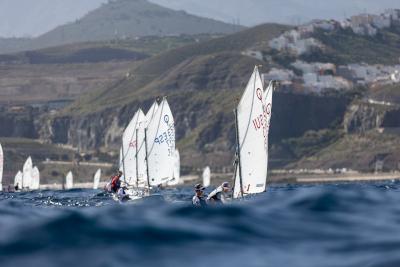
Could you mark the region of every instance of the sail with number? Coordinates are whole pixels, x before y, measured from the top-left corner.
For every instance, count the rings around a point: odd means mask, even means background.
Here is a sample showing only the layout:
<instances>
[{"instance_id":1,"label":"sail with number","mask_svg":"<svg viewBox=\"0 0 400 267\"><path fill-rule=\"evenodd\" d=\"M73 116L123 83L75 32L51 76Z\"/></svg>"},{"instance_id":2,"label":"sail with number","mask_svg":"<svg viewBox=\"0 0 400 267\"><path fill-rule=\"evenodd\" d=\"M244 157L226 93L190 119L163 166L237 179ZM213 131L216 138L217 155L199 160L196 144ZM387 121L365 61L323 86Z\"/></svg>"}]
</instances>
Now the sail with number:
<instances>
[{"instance_id":1,"label":"sail with number","mask_svg":"<svg viewBox=\"0 0 400 267\"><path fill-rule=\"evenodd\" d=\"M206 187L210 186L211 182L211 171L209 166L205 167L207 168L204 168L202 176L203 182L203 186Z\"/></svg>"},{"instance_id":2,"label":"sail with number","mask_svg":"<svg viewBox=\"0 0 400 267\"><path fill-rule=\"evenodd\" d=\"M93 189L96 189L94 190L98 189L100 183L101 175L101 169L98 169L95 174L94 176L94 180Z\"/></svg>"},{"instance_id":3,"label":"sail with number","mask_svg":"<svg viewBox=\"0 0 400 267\"><path fill-rule=\"evenodd\" d=\"M39 190L40 188L40 173L39 169L35 166L32 170L32 181L30 187L31 190Z\"/></svg>"},{"instance_id":4,"label":"sail with number","mask_svg":"<svg viewBox=\"0 0 400 267\"><path fill-rule=\"evenodd\" d=\"M73 175L71 171L70 170L66 176L65 181L65 188L66 190L73 189L74 185L73 184Z\"/></svg>"},{"instance_id":5,"label":"sail with number","mask_svg":"<svg viewBox=\"0 0 400 267\"><path fill-rule=\"evenodd\" d=\"M2 183L3 177L3 173L4 159L4 155L1 143L0 146L0 191L4 190L3 189Z\"/></svg>"},{"instance_id":6,"label":"sail with number","mask_svg":"<svg viewBox=\"0 0 400 267\"><path fill-rule=\"evenodd\" d=\"M167 183L170 186L175 186L179 184L180 182L180 154L178 150L176 149L174 153L174 158L173 179Z\"/></svg>"},{"instance_id":7,"label":"sail with number","mask_svg":"<svg viewBox=\"0 0 400 267\"><path fill-rule=\"evenodd\" d=\"M146 140L147 162L150 186L156 186L165 183L173 179L173 173L175 158L174 160L175 144L175 134L174 119L166 98L164 98L154 115L153 119L150 122L146 130Z\"/></svg>"},{"instance_id":8,"label":"sail with number","mask_svg":"<svg viewBox=\"0 0 400 267\"><path fill-rule=\"evenodd\" d=\"M267 148L266 144L267 140L266 131L266 121L264 111L264 96L262 80L257 67L256 66L248 83L236 110L237 146L238 160L233 197L239 197L248 194L252 194L264 192L266 188L267 166Z\"/></svg>"},{"instance_id":9,"label":"sail with number","mask_svg":"<svg viewBox=\"0 0 400 267\"><path fill-rule=\"evenodd\" d=\"M19 170L15 176L14 181L14 187L17 187L18 189L22 189L22 183L23 173L20 171Z\"/></svg>"},{"instance_id":10,"label":"sail with number","mask_svg":"<svg viewBox=\"0 0 400 267\"><path fill-rule=\"evenodd\" d=\"M127 185L132 186L137 184L137 160L136 155L138 151L137 140L139 128L140 124L145 121L145 115L140 108L135 114L125 130L123 135L122 156L123 165L125 181Z\"/></svg>"},{"instance_id":11,"label":"sail with number","mask_svg":"<svg viewBox=\"0 0 400 267\"><path fill-rule=\"evenodd\" d=\"M23 168L22 186L22 188L30 188L32 183L32 174L33 166L31 157L27 157L29 158L25 161Z\"/></svg>"}]
</instances>

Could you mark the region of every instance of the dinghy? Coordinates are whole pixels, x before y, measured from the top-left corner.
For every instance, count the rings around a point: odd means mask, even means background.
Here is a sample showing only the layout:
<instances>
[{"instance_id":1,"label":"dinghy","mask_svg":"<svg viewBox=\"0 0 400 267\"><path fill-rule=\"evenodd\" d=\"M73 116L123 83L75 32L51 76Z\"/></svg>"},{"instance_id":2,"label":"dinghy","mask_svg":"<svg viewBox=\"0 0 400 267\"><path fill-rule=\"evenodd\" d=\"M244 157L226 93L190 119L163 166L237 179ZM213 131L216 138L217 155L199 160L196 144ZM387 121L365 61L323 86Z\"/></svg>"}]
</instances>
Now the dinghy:
<instances>
[{"instance_id":1,"label":"dinghy","mask_svg":"<svg viewBox=\"0 0 400 267\"><path fill-rule=\"evenodd\" d=\"M29 158L25 161L23 168L23 173L22 180L21 189L24 189L29 190L32 184L32 174L33 166L31 157L27 157Z\"/></svg>"},{"instance_id":2,"label":"dinghy","mask_svg":"<svg viewBox=\"0 0 400 267\"><path fill-rule=\"evenodd\" d=\"M98 189L100 183L101 175L101 169L98 169L95 174L94 176L94 180L93 189L96 190Z\"/></svg>"},{"instance_id":3,"label":"dinghy","mask_svg":"<svg viewBox=\"0 0 400 267\"><path fill-rule=\"evenodd\" d=\"M123 180L125 185L132 185L136 177L136 161L135 157L136 151L136 140L135 140L137 124L138 124L139 111L137 111L125 129L123 133L122 140L122 166L124 178Z\"/></svg>"},{"instance_id":4,"label":"dinghy","mask_svg":"<svg viewBox=\"0 0 400 267\"><path fill-rule=\"evenodd\" d=\"M179 184L180 182L180 155L178 150L176 148L174 155L174 164L173 175L173 179L166 184L169 186L175 186Z\"/></svg>"},{"instance_id":5,"label":"dinghy","mask_svg":"<svg viewBox=\"0 0 400 267\"><path fill-rule=\"evenodd\" d=\"M19 170L15 176L14 181L14 188L17 190L22 190L23 173L20 171Z\"/></svg>"},{"instance_id":6,"label":"dinghy","mask_svg":"<svg viewBox=\"0 0 400 267\"><path fill-rule=\"evenodd\" d=\"M174 119L166 98L164 98L160 104L152 119L145 130L145 141L147 172L148 181L150 186L158 186L172 180L175 160L174 156L175 148L175 134Z\"/></svg>"},{"instance_id":7,"label":"dinghy","mask_svg":"<svg viewBox=\"0 0 400 267\"><path fill-rule=\"evenodd\" d=\"M30 188L32 190L39 190L40 188L40 174L39 169L35 166L32 170L32 182Z\"/></svg>"},{"instance_id":8,"label":"dinghy","mask_svg":"<svg viewBox=\"0 0 400 267\"><path fill-rule=\"evenodd\" d=\"M3 179L3 171L4 159L2 146L0 143L0 191L3 191L2 181Z\"/></svg>"},{"instance_id":9,"label":"dinghy","mask_svg":"<svg viewBox=\"0 0 400 267\"><path fill-rule=\"evenodd\" d=\"M65 189L68 190L73 189L74 185L73 184L73 175L71 171L70 170L66 176L65 181Z\"/></svg>"},{"instance_id":10,"label":"dinghy","mask_svg":"<svg viewBox=\"0 0 400 267\"><path fill-rule=\"evenodd\" d=\"M265 192L266 187L268 156L268 135L266 114L267 108L264 92L263 82L256 66L243 94L235 111L236 125L236 132L237 158L235 162L235 169L233 197L238 198L250 194L255 194Z\"/></svg>"},{"instance_id":11,"label":"dinghy","mask_svg":"<svg viewBox=\"0 0 400 267\"><path fill-rule=\"evenodd\" d=\"M203 184L204 187L209 187L211 183L211 174L210 167L208 166L205 168L204 168L202 176Z\"/></svg>"}]
</instances>

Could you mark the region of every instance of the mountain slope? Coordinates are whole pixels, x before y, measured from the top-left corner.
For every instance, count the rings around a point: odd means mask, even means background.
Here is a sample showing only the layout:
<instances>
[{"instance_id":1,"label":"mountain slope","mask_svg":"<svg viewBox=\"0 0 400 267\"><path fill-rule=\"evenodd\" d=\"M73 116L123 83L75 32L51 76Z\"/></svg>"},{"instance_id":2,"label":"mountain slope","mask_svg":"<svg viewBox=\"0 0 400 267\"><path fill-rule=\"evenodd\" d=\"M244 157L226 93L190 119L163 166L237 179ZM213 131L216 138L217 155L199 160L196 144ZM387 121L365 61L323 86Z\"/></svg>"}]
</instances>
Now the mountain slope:
<instances>
[{"instance_id":1,"label":"mountain slope","mask_svg":"<svg viewBox=\"0 0 400 267\"><path fill-rule=\"evenodd\" d=\"M164 36L186 34L215 33L231 33L240 30L242 27L229 24L210 19L194 16L182 11L176 11L162 7L144 0L119 0L115 1L111 1L94 10L82 18L73 23L60 26L51 31L33 39L0 40L0 52L12 52L30 49L37 49L47 47L80 42L132 38L144 36Z\"/></svg>"}]
</instances>

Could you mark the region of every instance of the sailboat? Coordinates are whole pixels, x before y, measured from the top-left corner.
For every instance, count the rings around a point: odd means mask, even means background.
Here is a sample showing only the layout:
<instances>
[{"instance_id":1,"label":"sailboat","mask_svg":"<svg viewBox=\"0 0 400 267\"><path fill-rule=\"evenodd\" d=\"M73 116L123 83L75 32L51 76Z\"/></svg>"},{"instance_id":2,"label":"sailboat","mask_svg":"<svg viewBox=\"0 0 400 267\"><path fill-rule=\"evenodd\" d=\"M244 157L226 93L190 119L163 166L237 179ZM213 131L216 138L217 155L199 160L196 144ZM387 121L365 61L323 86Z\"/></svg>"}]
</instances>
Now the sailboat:
<instances>
[{"instance_id":1,"label":"sailboat","mask_svg":"<svg viewBox=\"0 0 400 267\"><path fill-rule=\"evenodd\" d=\"M3 191L2 181L3 179L3 172L4 160L4 156L2 146L0 143L0 191Z\"/></svg>"},{"instance_id":2,"label":"sailboat","mask_svg":"<svg viewBox=\"0 0 400 267\"><path fill-rule=\"evenodd\" d=\"M74 185L73 184L73 175L71 171L70 170L66 176L65 181L65 189L68 190L73 189Z\"/></svg>"},{"instance_id":3,"label":"sailboat","mask_svg":"<svg viewBox=\"0 0 400 267\"><path fill-rule=\"evenodd\" d=\"M95 174L94 176L94 180L93 189L97 190L99 186L101 177L101 169L98 169Z\"/></svg>"},{"instance_id":4,"label":"sailboat","mask_svg":"<svg viewBox=\"0 0 400 267\"><path fill-rule=\"evenodd\" d=\"M180 155L178 150L176 149L174 153L174 164L173 175L173 179L166 184L169 186L175 186L179 184L180 182Z\"/></svg>"},{"instance_id":5,"label":"sailboat","mask_svg":"<svg viewBox=\"0 0 400 267\"><path fill-rule=\"evenodd\" d=\"M35 166L32 170L32 180L30 188L32 190L39 190L40 188L40 173L39 169Z\"/></svg>"},{"instance_id":6,"label":"sailboat","mask_svg":"<svg viewBox=\"0 0 400 267\"><path fill-rule=\"evenodd\" d=\"M22 190L22 189L23 173L20 171L19 170L15 176L14 181L14 188L16 188L16 190Z\"/></svg>"},{"instance_id":7,"label":"sailboat","mask_svg":"<svg viewBox=\"0 0 400 267\"><path fill-rule=\"evenodd\" d=\"M31 186L32 182L32 174L33 166L31 157L27 157L29 158L25 161L23 168L23 170L22 175L23 173L22 180L21 189L25 189L29 190Z\"/></svg>"},{"instance_id":8,"label":"sailboat","mask_svg":"<svg viewBox=\"0 0 400 267\"><path fill-rule=\"evenodd\" d=\"M133 185L136 181L136 174L137 176L136 167L136 159L137 141L136 139L138 123L139 123L139 117L144 117L143 112L139 109L134 115L125 130L123 134L122 141L122 165L124 176L124 181L127 186Z\"/></svg>"},{"instance_id":9,"label":"sailboat","mask_svg":"<svg viewBox=\"0 0 400 267\"><path fill-rule=\"evenodd\" d=\"M175 158L174 160L175 144L175 134L174 119L166 98L164 98L160 104L152 119L145 130L145 140L147 172L148 182L150 186L157 186L168 182L173 179L173 173Z\"/></svg>"},{"instance_id":10,"label":"sailboat","mask_svg":"<svg viewBox=\"0 0 400 267\"><path fill-rule=\"evenodd\" d=\"M206 187L210 186L211 182L211 171L209 166L205 167L207 168L204 168L202 176L203 184L204 187Z\"/></svg>"},{"instance_id":11,"label":"sailboat","mask_svg":"<svg viewBox=\"0 0 400 267\"><path fill-rule=\"evenodd\" d=\"M268 105L266 102L269 97L264 95L269 92L264 92L263 82L257 66L256 66L243 94L235 111L236 125L236 149L237 159L235 164L235 168L233 198L239 198L251 194L255 194L265 192L266 188L266 184L268 163L268 132L267 117ZM269 108L269 113L272 111Z\"/></svg>"}]
</instances>

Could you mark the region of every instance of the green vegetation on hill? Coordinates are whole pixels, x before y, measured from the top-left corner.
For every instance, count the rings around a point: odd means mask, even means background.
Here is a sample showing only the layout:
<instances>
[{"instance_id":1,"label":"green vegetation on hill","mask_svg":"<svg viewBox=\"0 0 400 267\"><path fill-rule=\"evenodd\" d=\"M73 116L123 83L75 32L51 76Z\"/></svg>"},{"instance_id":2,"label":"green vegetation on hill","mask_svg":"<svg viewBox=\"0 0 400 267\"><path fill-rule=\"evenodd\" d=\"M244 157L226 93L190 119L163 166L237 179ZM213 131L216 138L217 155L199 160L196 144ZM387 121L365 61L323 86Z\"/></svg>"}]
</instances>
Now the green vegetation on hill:
<instances>
[{"instance_id":1,"label":"green vegetation on hill","mask_svg":"<svg viewBox=\"0 0 400 267\"><path fill-rule=\"evenodd\" d=\"M336 30L332 32L328 32L320 30L314 33L314 37L323 43L328 49L314 51L310 54L302 57L308 61L321 62L330 62L338 64L342 64L359 63L363 62L371 64L386 64L391 65L399 63L400 47L400 33L395 29L380 30L376 36L363 36L355 34L349 29L345 30Z\"/></svg>"},{"instance_id":2,"label":"green vegetation on hill","mask_svg":"<svg viewBox=\"0 0 400 267\"><path fill-rule=\"evenodd\" d=\"M197 89L195 90L211 89L215 90L239 88L243 86L255 64L263 64L260 61L241 55L241 51L265 44L271 39L276 37L289 28L288 26L273 24L266 24L231 35L181 47L150 58L131 70L131 76L120 81L113 86L93 92L73 105L68 112L79 114L91 112L96 112L100 109L126 104L134 100L144 100L162 94L176 94L182 90ZM211 84L216 78L219 83ZM167 90L168 88L177 90Z\"/></svg>"}]
</instances>

